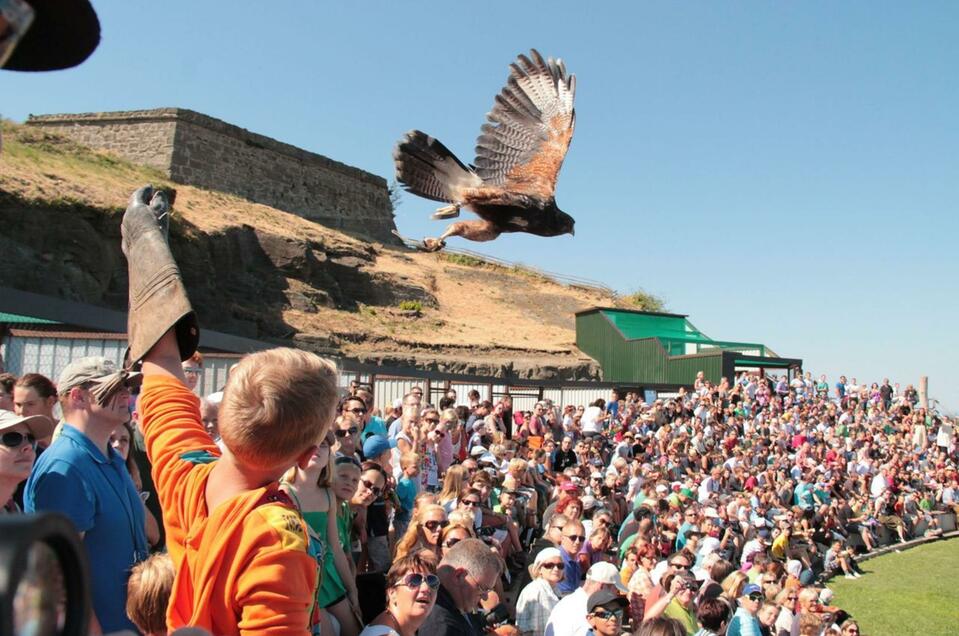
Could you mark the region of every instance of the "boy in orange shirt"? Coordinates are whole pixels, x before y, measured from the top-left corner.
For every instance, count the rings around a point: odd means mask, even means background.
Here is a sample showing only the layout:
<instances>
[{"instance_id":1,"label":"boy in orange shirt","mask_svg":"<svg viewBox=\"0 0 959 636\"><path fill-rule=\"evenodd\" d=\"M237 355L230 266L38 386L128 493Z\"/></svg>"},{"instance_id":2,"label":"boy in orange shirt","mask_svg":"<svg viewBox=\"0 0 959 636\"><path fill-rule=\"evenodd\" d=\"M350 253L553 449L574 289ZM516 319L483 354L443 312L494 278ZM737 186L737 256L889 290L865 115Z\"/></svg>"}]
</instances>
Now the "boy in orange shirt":
<instances>
[{"instance_id":1,"label":"boy in orange shirt","mask_svg":"<svg viewBox=\"0 0 959 636\"><path fill-rule=\"evenodd\" d=\"M314 593L317 583L317 561L309 554L306 527L298 510L277 487L280 476L295 463L305 467L332 422L337 399L336 369L329 361L296 349L273 349L246 356L232 371L219 410L219 430L225 449L222 453L203 428L197 397L185 386L181 361L190 357L199 343L196 320L166 241L167 204L164 195L146 187L135 192L122 221L123 246L130 272L129 360L143 363L144 380L139 400L141 423L164 518L168 548L177 572L167 612L168 629L198 625L217 635L250 634L309 634L314 623Z\"/></svg>"}]
</instances>

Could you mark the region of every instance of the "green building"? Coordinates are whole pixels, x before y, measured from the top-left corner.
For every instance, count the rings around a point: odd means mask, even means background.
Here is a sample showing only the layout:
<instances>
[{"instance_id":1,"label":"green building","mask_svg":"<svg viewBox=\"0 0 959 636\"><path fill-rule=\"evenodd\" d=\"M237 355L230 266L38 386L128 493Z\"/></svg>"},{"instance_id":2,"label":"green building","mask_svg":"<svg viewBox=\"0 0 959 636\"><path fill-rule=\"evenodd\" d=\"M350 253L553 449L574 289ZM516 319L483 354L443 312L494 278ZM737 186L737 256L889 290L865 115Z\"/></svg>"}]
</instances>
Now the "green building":
<instances>
[{"instance_id":1,"label":"green building","mask_svg":"<svg viewBox=\"0 0 959 636\"><path fill-rule=\"evenodd\" d=\"M791 378L802 369L802 359L781 358L764 344L714 340L701 332L688 320L686 315L599 307L576 312L576 344L579 349L597 361L602 369L604 382L614 382L626 387L660 391L674 391L681 387L691 387L698 372L702 371L709 382L718 384L724 376L732 383L737 372L749 369L778 374L787 373Z\"/></svg>"}]
</instances>

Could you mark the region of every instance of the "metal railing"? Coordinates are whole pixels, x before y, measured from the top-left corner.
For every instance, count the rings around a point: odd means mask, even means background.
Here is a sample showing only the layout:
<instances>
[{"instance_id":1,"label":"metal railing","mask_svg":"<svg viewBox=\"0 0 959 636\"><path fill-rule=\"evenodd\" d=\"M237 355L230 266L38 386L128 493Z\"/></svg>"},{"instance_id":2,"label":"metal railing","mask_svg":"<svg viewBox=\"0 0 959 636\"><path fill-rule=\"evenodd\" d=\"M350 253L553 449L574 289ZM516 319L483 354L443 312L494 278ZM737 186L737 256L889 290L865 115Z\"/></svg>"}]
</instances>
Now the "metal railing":
<instances>
[{"instance_id":1,"label":"metal railing","mask_svg":"<svg viewBox=\"0 0 959 636\"><path fill-rule=\"evenodd\" d=\"M568 286L587 289L607 294L615 298L619 297L618 292L598 281L586 278L553 272L541 269L518 262L513 262L465 249L446 247L439 254L447 254L464 256L490 264L508 269L525 271ZM406 247L412 249L419 249L422 245L419 241L404 238L403 242Z\"/></svg>"}]
</instances>

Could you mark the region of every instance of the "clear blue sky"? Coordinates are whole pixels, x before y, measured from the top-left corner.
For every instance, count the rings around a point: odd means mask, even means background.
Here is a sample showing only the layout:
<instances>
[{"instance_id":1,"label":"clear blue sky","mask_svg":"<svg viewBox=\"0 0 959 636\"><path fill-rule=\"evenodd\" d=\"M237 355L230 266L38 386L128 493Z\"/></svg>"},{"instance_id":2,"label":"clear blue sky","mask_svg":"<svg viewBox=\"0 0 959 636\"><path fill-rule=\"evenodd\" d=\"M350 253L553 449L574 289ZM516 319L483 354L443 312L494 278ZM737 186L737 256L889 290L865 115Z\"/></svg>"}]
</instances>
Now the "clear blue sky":
<instances>
[{"instance_id":1,"label":"clear blue sky","mask_svg":"<svg viewBox=\"0 0 959 636\"><path fill-rule=\"evenodd\" d=\"M19 122L30 113L98 111L175 106L191 108L392 179L391 147L405 130L420 127L470 162L475 137L514 56L534 46L547 55L563 57L578 79L576 135L559 180L557 203L577 219L577 235L551 239L507 235L492 244L450 243L551 270L598 279L624 292L644 287L716 339L762 341L784 356L802 357L813 372L912 383L928 373L932 395L959 411L959 385L956 381L959 208L959 2L652 3L522 2L216 2L93 0L103 24L103 44L81 68L38 75L0 73L0 113ZM435 204L406 194L396 216L399 229L410 236L436 235L443 226L427 219Z\"/></svg>"}]
</instances>

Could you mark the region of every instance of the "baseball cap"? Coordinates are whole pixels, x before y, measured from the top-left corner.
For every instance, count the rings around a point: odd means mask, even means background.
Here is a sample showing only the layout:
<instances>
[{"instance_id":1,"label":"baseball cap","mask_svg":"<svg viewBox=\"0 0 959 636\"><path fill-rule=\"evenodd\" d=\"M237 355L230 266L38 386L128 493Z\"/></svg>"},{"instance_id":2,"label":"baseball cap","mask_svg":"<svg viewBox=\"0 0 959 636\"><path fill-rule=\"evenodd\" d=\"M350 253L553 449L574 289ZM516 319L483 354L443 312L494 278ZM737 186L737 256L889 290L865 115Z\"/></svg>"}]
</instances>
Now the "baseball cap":
<instances>
[{"instance_id":1,"label":"baseball cap","mask_svg":"<svg viewBox=\"0 0 959 636\"><path fill-rule=\"evenodd\" d=\"M73 361L64 368L59 377L57 384L58 393L63 394L74 388L87 383L100 383L111 380L115 377L125 380L128 387L133 388L138 387L142 380L142 373L128 371L118 368L115 362L107 358L98 356L91 356L78 359Z\"/></svg>"},{"instance_id":2,"label":"baseball cap","mask_svg":"<svg viewBox=\"0 0 959 636\"><path fill-rule=\"evenodd\" d=\"M484 446L478 445L471 448L470 455L475 458L482 456L488 453L488 450Z\"/></svg>"},{"instance_id":3,"label":"baseball cap","mask_svg":"<svg viewBox=\"0 0 959 636\"><path fill-rule=\"evenodd\" d=\"M13 18L32 14L32 19L16 19L11 23L16 27L19 23L22 36L18 42L9 40L9 33L0 39L0 49L11 44L15 47L3 67L7 70L32 71L42 71L66 69L80 64L95 50L100 40L100 25L95 11L87 0L15 0L4 4L4 18L9 10Z\"/></svg>"},{"instance_id":4,"label":"baseball cap","mask_svg":"<svg viewBox=\"0 0 959 636\"><path fill-rule=\"evenodd\" d=\"M373 459L396 447L396 441L379 435L372 435L366 439L363 445L363 454L366 459Z\"/></svg>"},{"instance_id":5,"label":"baseball cap","mask_svg":"<svg viewBox=\"0 0 959 636\"><path fill-rule=\"evenodd\" d=\"M597 503L596 498L590 495L584 495L581 499L583 510L591 510L592 508L596 507Z\"/></svg>"},{"instance_id":6,"label":"baseball cap","mask_svg":"<svg viewBox=\"0 0 959 636\"><path fill-rule=\"evenodd\" d=\"M588 597L586 605L588 612L592 612L595 608L604 607L611 605L617 605L621 608L625 608L628 604L625 598L608 590L601 589L593 593Z\"/></svg>"},{"instance_id":7,"label":"baseball cap","mask_svg":"<svg viewBox=\"0 0 959 636\"><path fill-rule=\"evenodd\" d=\"M592 565L587 572L586 578L589 580L606 584L612 584L625 594L627 590L621 581L618 569L613 564L606 562L599 562Z\"/></svg>"},{"instance_id":8,"label":"baseball cap","mask_svg":"<svg viewBox=\"0 0 959 636\"><path fill-rule=\"evenodd\" d=\"M560 487L560 490L568 492L578 490L579 486L575 483L571 481L563 483Z\"/></svg>"},{"instance_id":9,"label":"baseball cap","mask_svg":"<svg viewBox=\"0 0 959 636\"><path fill-rule=\"evenodd\" d=\"M763 593L761 588L758 584L750 583L745 585L741 594L742 598L754 593Z\"/></svg>"},{"instance_id":10,"label":"baseball cap","mask_svg":"<svg viewBox=\"0 0 959 636\"><path fill-rule=\"evenodd\" d=\"M46 416L42 415L37 415L22 417L17 415L13 412L0 409L0 433L1 433L20 424L26 425L31 434L38 439L42 439L51 435L55 427L55 422Z\"/></svg>"}]
</instances>

